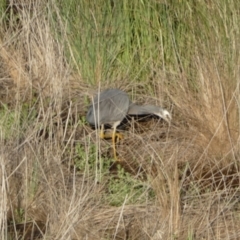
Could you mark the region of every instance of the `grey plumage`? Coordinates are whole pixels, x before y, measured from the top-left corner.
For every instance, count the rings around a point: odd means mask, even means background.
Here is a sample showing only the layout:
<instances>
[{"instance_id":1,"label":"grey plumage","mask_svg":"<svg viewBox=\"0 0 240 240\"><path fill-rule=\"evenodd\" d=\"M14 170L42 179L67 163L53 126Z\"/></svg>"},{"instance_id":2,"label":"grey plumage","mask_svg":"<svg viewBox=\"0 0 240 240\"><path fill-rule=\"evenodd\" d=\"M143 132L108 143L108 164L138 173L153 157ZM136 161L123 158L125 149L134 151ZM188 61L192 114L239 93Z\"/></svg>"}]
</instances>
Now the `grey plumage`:
<instances>
[{"instance_id":1,"label":"grey plumage","mask_svg":"<svg viewBox=\"0 0 240 240\"><path fill-rule=\"evenodd\" d=\"M116 123L120 124L122 120L126 117L130 102L128 95L124 92L118 89L108 89L104 91L103 91L96 96L93 103L89 108L87 115L87 121L92 125L100 126L104 124L116 125Z\"/></svg>"}]
</instances>

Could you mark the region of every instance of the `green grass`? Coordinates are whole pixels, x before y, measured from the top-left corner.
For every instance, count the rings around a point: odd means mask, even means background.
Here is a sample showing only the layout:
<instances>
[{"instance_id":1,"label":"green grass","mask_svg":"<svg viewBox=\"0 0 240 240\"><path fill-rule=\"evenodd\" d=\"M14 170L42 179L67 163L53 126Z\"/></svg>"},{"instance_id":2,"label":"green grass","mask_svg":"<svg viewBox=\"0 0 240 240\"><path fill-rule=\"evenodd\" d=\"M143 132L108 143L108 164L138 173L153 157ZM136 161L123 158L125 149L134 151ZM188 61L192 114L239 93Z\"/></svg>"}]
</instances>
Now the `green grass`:
<instances>
[{"instance_id":1,"label":"green grass","mask_svg":"<svg viewBox=\"0 0 240 240\"><path fill-rule=\"evenodd\" d=\"M127 1L115 2L112 6L110 1L105 1L88 3L86 2L78 3L72 1L69 3L60 3L64 24L66 24L66 33L68 34L72 53L86 81L94 84L99 81L111 82L116 78L126 78L136 82L141 81L146 81L147 76L151 75L155 67L165 68L175 62L175 59L171 57L174 52L175 36L172 36L172 24L169 20L170 9L166 5L147 1L141 1L141 3L132 3ZM181 30L180 23L176 22L174 27Z\"/></svg>"},{"instance_id":2,"label":"green grass","mask_svg":"<svg viewBox=\"0 0 240 240\"><path fill-rule=\"evenodd\" d=\"M0 123L1 129L0 127L1 135L1 139L5 140L11 137L11 136L18 137L20 138L27 129L29 125L33 123L36 118L37 114L36 110L32 107L31 107L27 104L25 104L21 105L19 109L12 109L8 107L9 106L3 104L1 109L0 110Z\"/></svg>"},{"instance_id":3,"label":"green grass","mask_svg":"<svg viewBox=\"0 0 240 240\"><path fill-rule=\"evenodd\" d=\"M84 81L94 86L99 84L106 85L120 85L130 81L143 84L148 92L153 93L155 85L152 84L151 79L164 79L161 84L173 85L175 86L179 83L165 78L170 75L180 75L186 79L188 87L193 93L199 90L200 86L197 78L198 68L195 62L196 56L203 57L208 61L214 62L217 68L224 67L230 76L234 71L234 63L238 57L236 49L238 40L238 20L235 14L230 14L239 8L233 1L219 1L216 8L204 2L182 1L177 1L170 3L151 1L142 1L138 3L134 3L127 1L114 2L108 1L93 2L89 3L84 1L80 3L72 1L67 3L59 2L60 13L69 43L66 47L68 58L80 72Z\"/></svg>"},{"instance_id":4,"label":"green grass","mask_svg":"<svg viewBox=\"0 0 240 240\"><path fill-rule=\"evenodd\" d=\"M16 113L13 111L9 110L7 106L3 105L3 107L0 112L0 116L1 122L0 121L1 131L1 139L6 139L10 137L12 135L14 123L15 121L16 116L15 118Z\"/></svg>"}]
</instances>

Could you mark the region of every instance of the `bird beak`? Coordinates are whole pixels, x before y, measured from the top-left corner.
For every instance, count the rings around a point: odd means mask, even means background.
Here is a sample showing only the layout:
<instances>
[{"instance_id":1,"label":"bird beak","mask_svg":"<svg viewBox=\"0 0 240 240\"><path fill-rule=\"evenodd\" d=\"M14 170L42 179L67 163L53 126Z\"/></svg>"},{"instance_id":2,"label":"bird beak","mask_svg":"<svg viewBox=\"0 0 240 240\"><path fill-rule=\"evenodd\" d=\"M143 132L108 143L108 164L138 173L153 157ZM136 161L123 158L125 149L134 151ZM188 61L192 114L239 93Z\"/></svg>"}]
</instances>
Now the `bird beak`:
<instances>
[{"instance_id":1,"label":"bird beak","mask_svg":"<svg viewBox=\"0 0 240 240\"><path fill-rule=\"evenodd\" d=\"M168 115L163 118L166 122L168 122L169 125L170 123L172 118L170 118L172 117Z\"/></svg>"}]
</instances>

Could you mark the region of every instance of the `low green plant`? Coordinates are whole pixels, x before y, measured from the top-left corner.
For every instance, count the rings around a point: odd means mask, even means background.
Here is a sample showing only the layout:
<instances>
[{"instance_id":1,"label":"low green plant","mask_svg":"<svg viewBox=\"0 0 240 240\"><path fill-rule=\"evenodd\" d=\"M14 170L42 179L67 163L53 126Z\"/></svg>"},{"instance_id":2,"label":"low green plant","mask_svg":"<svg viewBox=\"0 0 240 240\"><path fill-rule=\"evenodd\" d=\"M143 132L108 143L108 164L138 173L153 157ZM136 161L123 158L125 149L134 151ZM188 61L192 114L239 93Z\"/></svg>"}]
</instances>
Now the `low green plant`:
<instances>
[{"instance_id":1,"label":"low green plant","mask_svg":"<svg viewBox=\"0 0 240 240\"><path fill-rule=\"evenodd\" d=\"M119 165L118 164L117 175L118 176L113 176L111 177L107 187L108 188L108 192L106 196L106 198L110 205L115 206L121 206L124 202L127 204L131 204L142 203L147 199L155 198L154 197L155 195L153 189L149 187L147 183L135 178L127 172Z\"/></svg>"},{"instance_id":2,"label":"low green plant","mask_svg":"<svg viewBox=\"0 0 240 240\"><path fill-rule=\"evenodd\" d=\"M91 144L87 147L82 145L79 143L75 146L75 152L74 163L78 170L81 171L95 172L97 168L98 169L101 170L101 175L104 174L109 173L110 163L111 165L111 159L104 158L98 159L97 156L98 152L95 144Z\"/></svg>"},{"instance_id":3,"label":"low green plant","mask_svg":"<svg viewBox=\"0 0 240 240\"><path fill-rule=\"evenodd\" d=\"M90 148L88 152L86 152L86 149L79 143L77 143L75 147L75 152L74 163L76 167L79 171L83 171L87 168L92 168L93 166L96 155L95 152L95 147L94 145L90 146Z\"/></svg>"},{"instance_id":4,"label":"low green plant","mask_svg":"<svg viewBox=\"0 0 240 240\"><path fill-rule=\"evenodd\" d=\"M25 210L24 209L20 207L20 208L15 209L15 217L16 217L15 221L18 223L22 223L25 219L24 220Z\"/></svg>"}]
</instances>

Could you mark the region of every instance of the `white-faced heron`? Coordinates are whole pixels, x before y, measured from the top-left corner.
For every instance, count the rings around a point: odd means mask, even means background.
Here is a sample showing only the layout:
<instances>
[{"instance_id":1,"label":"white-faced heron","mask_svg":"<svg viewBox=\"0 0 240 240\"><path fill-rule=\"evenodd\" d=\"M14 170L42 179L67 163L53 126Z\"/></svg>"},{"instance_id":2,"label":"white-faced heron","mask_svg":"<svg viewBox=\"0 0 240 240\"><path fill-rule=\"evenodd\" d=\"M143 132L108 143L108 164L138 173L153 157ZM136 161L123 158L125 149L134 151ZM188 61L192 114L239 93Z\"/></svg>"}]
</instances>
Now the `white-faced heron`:
<instances>
[{"instance_id":1,"label":"white-faced heron","mask_svg":"<svg viewBox=\"0 0 240 240\"><path fill-rule=\"evenodd\" d=\"M107 124L111 125L113 129L113 133L111 134L113 145L114 157L117 161L115 142L116 135L118 138L122 138L121 134L117 134L116 131L117 126L120 124L127 115L146 115L153 114L158 116L170 123L171 117L170 113L166 110L156 106L150 105L141 106L131 102L128 97L127 93L124 92L118 89L108 89L101 92L94 98L93 103L89 108L87 114L86 118L88 122L96 127L100 127L101 131L100 132L100 138L105 138L110 136L104 134L104 125Z\"/></svg>"}]
</instances>

